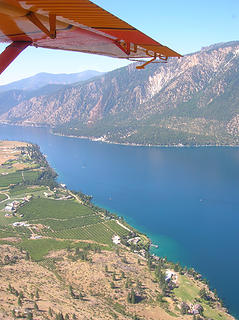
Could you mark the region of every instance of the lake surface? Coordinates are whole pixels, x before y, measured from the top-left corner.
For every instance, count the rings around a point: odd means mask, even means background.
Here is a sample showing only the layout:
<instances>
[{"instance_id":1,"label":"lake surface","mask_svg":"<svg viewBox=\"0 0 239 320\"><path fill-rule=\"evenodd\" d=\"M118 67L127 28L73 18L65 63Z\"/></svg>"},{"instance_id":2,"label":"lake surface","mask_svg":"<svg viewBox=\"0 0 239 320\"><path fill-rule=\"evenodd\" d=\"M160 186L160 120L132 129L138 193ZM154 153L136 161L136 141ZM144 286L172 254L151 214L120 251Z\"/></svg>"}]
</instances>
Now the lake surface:
<instances>
[{"instance_id":1,"label":"lake surface","mask_svg":"<svg viewBox=\"0 0 239 320\"><path fill-rule=\"evenodd\" d=\"M209 280L211 287L216 289L231 313L239 317L238 291L239 283L238 273L239 269L239 254L238 250L239 238L239 148L219 147L177 148L135 147L116 145L51 135L46 129L17 127L0 125L0 139L28 141L39 144L43 153L47 155L48 162L57 172L59 176L58 180L63 183L69 188L93 195L94 203L119 214L135 227L144 232L160 247L153 251L162 256L166 255L169 259L187 266L192 266Z\"/></svg>"}]
</instances>

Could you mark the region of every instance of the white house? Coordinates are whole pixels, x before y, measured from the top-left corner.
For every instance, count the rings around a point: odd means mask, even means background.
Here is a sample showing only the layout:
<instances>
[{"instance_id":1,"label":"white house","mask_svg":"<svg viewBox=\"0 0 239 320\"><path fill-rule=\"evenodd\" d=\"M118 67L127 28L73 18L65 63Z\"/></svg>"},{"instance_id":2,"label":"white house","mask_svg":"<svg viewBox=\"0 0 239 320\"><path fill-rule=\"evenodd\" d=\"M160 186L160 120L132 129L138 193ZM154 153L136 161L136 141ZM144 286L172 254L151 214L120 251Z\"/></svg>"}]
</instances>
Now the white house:
<instances>
[{"instance_id":1,"label":"white house","mask_svg":"<svg viewBox=\"0 0 239 320\"><path fill-rule=\"evenodd\" d=\"M119 243L120 245L120 237L118 235L114 235L112 238L113 243L118 245Z\"/></svg>"}]
</instances>

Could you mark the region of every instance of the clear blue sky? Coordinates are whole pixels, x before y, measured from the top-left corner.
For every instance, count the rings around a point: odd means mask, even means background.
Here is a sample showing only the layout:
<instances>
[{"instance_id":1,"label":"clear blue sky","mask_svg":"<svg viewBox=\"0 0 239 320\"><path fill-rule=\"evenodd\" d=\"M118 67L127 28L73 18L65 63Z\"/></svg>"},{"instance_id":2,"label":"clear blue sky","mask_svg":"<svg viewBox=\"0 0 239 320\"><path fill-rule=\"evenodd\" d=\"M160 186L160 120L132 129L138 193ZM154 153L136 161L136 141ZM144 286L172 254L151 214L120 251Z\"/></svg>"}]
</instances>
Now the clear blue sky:
<instances>
[{"instance_id":1,"label":"clear blue sky","mask_svg":"<svg viewBox=\"0 0 239 320\"><path fill-rule=\"evenodd\" d=\"M235 40L239 40L239 0L180 0L182 1L174 0L169 1L161 0L150 0L146 1L138 0L94 0L92 1L109 11L161 43L173 49L182 54L185 54L197 51L202 47L221 42L225 42ZM126 61L93 55L51 50L31 48L27 48L0 77L0 84L4 84L33 75L40 72L61 73L69 73L78 72L89 69L101 71L109 71L125 65L129 62ZM0 45L0 52L4 49L6 45Z\"/></svg>"}]
</instances>

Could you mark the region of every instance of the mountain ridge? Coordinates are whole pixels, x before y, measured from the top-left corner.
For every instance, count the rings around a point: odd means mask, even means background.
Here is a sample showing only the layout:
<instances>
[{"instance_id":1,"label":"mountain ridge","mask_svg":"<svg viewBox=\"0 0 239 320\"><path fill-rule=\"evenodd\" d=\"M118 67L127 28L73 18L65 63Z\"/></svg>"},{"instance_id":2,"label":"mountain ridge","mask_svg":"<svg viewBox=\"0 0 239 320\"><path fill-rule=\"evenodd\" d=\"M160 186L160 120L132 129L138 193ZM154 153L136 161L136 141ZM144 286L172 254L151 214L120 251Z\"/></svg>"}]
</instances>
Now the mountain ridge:
<instances>
[{"instance_id":1,"label":"mountain ridge","mask_svg":"<svg viewBox=\"0 0 239 320\"><path fill-rule=\"evenodd\" d=\"M83 81L89 80L91 78L99 76L105 73L101 72L92 70L86 70L81 72L68 74L67 73L55 74L44 72L39 73L33 76L26 78L4 85L0 85L0 92L3 92L11 90L25 90L23 91L32 90L36 90L47 85L67 85L78 82Z\"/></svg>"},{"instance_id":2,"label":"mountain ridge","mask_svg":"<svg viewBox=\"0 0 239 320\"><path fill-rule=\"evenodd\" d=\"M135 68L135 64L115 70L104 75L81 83L67 86L46 95L39 95L18 103L0 116L0 122L25 125L46 125L52 128L53 132L67 135L93 137L108 142L165 145L198 145L202 144L217 145L234 145L239 143L238 129L239 99L238 87L239 83L239 41L227 42L209 46L195 53L190 54L178 60L171 58L167 64L149 65L146 69L139 71Z\"/></svg>"}]
</instances>

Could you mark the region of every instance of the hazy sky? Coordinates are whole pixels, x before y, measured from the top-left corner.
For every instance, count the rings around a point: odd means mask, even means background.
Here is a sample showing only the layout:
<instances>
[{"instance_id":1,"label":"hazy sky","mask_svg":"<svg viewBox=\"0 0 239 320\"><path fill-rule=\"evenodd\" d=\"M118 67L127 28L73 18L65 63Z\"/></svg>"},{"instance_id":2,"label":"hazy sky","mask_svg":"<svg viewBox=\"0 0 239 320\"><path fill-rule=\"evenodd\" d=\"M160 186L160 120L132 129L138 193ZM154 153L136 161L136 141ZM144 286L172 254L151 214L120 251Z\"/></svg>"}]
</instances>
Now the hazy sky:
<instances>
[{"instance_id":1,"label":"hazy sky","mask_svg":"<svg viewBox=\"0 0 239 320\"><path fill-rule=\"evenodd\" d=\"M185 54L197 51L204 47L215 43L235 40L239 40L239 0L173 0L169 1L161 0L93 0L93 2L101 6L159 42L182 54ZM25 50L0 77L0 84L4 84L33 75L40 72L61 73L72 73L90 69L101 71L109 71L128 64L128 62L117 59L98 56L94 55L43 49L30 47ZM0 52L4 49L5 45L0 44Z\"/></svg>"}]
</instances>

